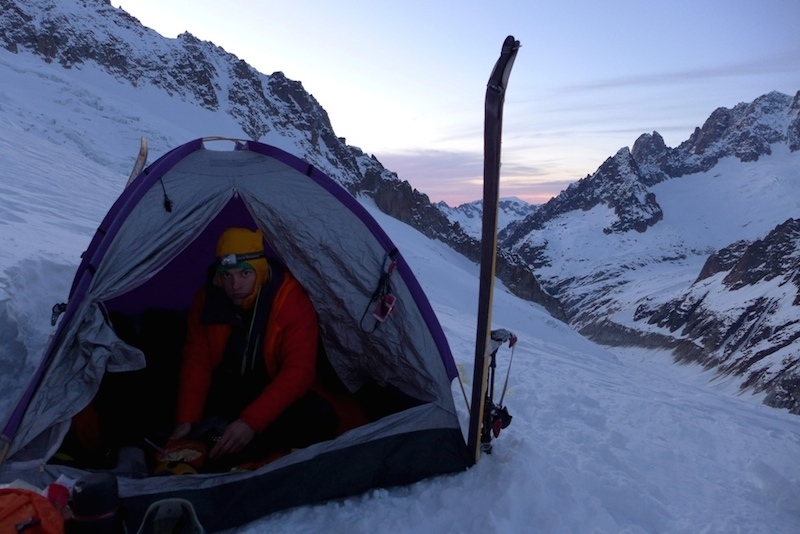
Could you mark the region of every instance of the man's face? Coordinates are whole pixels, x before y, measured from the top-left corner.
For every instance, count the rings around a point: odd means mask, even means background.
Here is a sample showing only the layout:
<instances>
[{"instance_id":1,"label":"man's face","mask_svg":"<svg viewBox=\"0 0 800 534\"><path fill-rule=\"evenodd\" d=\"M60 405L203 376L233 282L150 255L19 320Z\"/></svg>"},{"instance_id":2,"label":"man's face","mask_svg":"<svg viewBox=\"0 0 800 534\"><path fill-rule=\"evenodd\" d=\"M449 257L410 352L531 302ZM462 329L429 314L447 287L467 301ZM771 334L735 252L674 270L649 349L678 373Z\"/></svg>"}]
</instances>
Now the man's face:
<instances>
[{"instance_id":1,"label":"man's face","mask_svg":"<svg viewBox=\"0 0 800 534\"><path fill-rule=\"evenodd\" d=\"M224 290L235 305L241 306L243 302L253 291L257 278L255 270L251 268L240 269L238 268L232 268L221 272L220 276Z\"/></svg>"}]
</instances>

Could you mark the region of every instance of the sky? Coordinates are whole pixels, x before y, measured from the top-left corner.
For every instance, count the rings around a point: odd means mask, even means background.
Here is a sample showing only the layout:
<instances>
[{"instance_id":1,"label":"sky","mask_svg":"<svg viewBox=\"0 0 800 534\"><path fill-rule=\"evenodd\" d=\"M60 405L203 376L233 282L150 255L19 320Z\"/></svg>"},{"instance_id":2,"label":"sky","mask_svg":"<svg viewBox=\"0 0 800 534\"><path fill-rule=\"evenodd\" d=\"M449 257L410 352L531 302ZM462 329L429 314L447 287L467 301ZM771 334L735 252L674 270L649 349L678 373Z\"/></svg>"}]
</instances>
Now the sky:
<instances>
[{"instance_id":1,"label":"sky","mask_svg":"<svg viewBox=\"0 0 800 534\"><path fill-rule=\"evenodd\" d=\"M124 9L167 38L187 31L240 57L265 74L279 71L303 84L329 114L336 134L371 154L434 201L444 200L451 206L481 198L483 170L483 120L485 87L505 37L511 34L522 43L507 88L504 120L501 194L541 204L573 182L594 172L604 161L644 133L659 132L669 146L678 146L718 107L731 107L775 90L793 95L800 89L800 4L795 0L676 0L668 2L566 0L557 2L538 0L505 0L501 2L462 0L379 2L307 0L280 3L244 0L232 4L213 0L112 0L111 4Z\"/></svg>"},{"instance_id":2,"label":"sky","mask_svg":"<svg viewBox=\"0 0 800 534\"><path fill-rule=\"evenodd\" d=\"M499 389L510 365L509 384L503 400L514 420L494 442L494 450L466 472L421 481L411 486L374 490L338 501L280 512L236 529L239 534L276 533L497 533L521 532L572 533L794 534L800 518L800 417L761 404L761 397L737 393L737 387L696 366L672 366L668 354L638 350L610 350L588 341L535 305L512 296L500 284L495 292L493 326L513 331L519 339L513 352L505 345L498 354ZM6 414L28 381L51 333L50 312L52 305L65 299L83 250L126 182L114 163L102 161L133 156L124 143L114 142L136 127L114 114L125 97L113 79L105 88L91 70L58 71L35 57L0 53L0 67L4 73L0 114L0 345L0 414ZM401 251L430 300L450 344L468 396L471 388L478 289L478 267L440 242L435 241L365 205ZM152 113L166 117L189 111L178 102L163 100L153 91ZM747 194L729 198L728 209L740 209L760 198L752 183ZM466 409L458 380L451 386L461 422L466 427ZM94 135L109 142L74 145L88 123ZM90 78L93 92L81 81ZM709 233L715 238L723 225Z\"/></svg>"}]
</instances>

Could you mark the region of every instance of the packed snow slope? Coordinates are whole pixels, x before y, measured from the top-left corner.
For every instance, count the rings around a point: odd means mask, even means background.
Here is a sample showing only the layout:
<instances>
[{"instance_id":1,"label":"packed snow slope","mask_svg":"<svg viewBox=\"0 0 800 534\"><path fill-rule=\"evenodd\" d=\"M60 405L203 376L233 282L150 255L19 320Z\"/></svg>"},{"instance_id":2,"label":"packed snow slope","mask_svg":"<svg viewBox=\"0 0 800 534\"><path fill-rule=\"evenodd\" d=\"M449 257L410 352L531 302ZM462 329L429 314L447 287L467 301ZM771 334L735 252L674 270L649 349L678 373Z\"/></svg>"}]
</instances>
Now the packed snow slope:
<instances>
[{"instance_id":1,"label":"packed snow slope","mask_svg":"<svg viewBox=\"0 0 800 534\"><path fill-rule=\"evenodd\" d=\"M699 370L662 364L666 359L640 350L614 354L582 337L535 305L512 296L501 287L495 292L494 327L510 329L519 337L504 400L514 420L495 442L494 452L465 473L427 480L408 487L380 490L334 502L281 512L240 528L239 532L428 533L453 532L698 533L794 533L800 523L800 418L760 404L758 398L733 395L723 386L715 388L695 379ZM177 144L203 135L230 134L224 126L196 118L180 121L180 103L156 100L153 107L161 117L142 117L132 95L109 85L107 94L92 93L93 112L76 102L88 95L69 71L18 58L12 66L2 54L4 81L0 93L0 317L0 414L6 415L27 383L51 331L51 307L66 298L75 268L95 229L124 186L141 134ZM408 260L432 302L454 352L469 399L477 308L478 267L451 249L380 213L365 202ZM502 386L512 353L505 346L499 351L498 388ZM464 426L467 412L458 381L452 387ZM38 92L46 83L59 87L57 102ZM144 87L136 98L148 98Z\"/></svg>"}]
</instances>

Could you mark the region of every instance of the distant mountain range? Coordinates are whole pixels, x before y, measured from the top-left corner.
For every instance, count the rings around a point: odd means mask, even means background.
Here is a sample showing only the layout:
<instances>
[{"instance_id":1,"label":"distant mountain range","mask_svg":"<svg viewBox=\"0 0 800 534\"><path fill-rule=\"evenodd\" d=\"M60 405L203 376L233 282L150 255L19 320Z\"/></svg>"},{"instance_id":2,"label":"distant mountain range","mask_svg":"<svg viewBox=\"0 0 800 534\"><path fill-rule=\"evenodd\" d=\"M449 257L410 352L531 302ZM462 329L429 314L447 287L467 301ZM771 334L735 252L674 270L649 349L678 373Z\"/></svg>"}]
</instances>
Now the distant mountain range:
<instances>
[{"instance_id":1,"label":"distant mountain range","mask_svg":"<svg viewBox=\"0 0 800 534\"><path fill-rule=\"evenodd\" d=\"M480 199L451 208L445 201L435 204L448 218L452 223L456 223L470 236L480 240L481 233L483 210L483 203ZM501 229L536 212L537 206L514 197L500 199L499 204L498 224Z\"/></svg>"},{"instance_id":2,"label":"distant mountain range","mask_svg":"<svg viewBox=\"0 0 800 534\"><path fill-rule=\"evenodd\" d=\"M676 148L667 147L658 132L639 136L632 149L622 148L592 174L576 182L545 204L536 207L514 198L502 200L497 275L510 292L537 303L590 338L607 345L632 345L670 350L678 361L693 361L735 378L743 390L759 392L768 404L800 414L800 352L793 348L800 334L798 224L800 200L800 92L793 96L772 92L750 103L714 110L706 122ZM482 209L480 201L453 207L434 203L371 156L335 135L323 106L296 81L289 80L280 72L264 75L220 47L185 33L171 40L141 25L137 19L101 0L0 0L0 54L30 55L59 68L86 72L84 91L91 93L93 84L109 84L141 97L121 115L108 109L93 110L92 120L109 122L125 138L147 135L155 154L188 141L155 120L160 105L168 101L194 129L213 126L214 131L196 131L194 137L219 134L260 140L286 149L319 167L357 196L371 198L380 209L477 262ZM49 125L26 110L18 116L41 135L81 150L83 143L110 145L90 128L78 132L72 123ZM90 93L72 102L54 93L46 98L53 102L64 102L65 110L103 108ZM122 172L131 165L130 155L111 147L101 163Z\"/></svg>"},{"instance_id":3,"label":"distant mountain range","mask_svg":"<svg viewBox=\"0 0 800 534\"><path fill-rule=\"evenodd\" d=\"M531 214L506 226L501 235L502 246L521 255L534 269L541 284L562 302L570 324L592 339L608 345L630 345L671 349L679 361L692 361L740 378L741 388L765 393L766 403L799 413L798 368L800 345L793 343L800 336L799 279L800 235L795 217L800 216L800 92L793 97L772 91L750 103L715 110L705 123L676 148L668 148L658 133L641 135L631 149L622 148L593 174L577 182Z\"/></svg>"}]
</instances>

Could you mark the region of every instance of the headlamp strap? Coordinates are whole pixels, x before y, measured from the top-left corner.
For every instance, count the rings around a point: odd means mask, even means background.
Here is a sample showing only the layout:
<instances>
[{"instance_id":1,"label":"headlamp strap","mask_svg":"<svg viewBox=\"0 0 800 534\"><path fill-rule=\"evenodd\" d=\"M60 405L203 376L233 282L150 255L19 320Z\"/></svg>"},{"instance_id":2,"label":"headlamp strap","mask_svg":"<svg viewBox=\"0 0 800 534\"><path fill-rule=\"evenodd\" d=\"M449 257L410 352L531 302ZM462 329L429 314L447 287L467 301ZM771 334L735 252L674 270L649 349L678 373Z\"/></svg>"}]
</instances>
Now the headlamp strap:
<instances>
[{"instance_id":1,"label":"headlamp strap","mask_svg":"<svg viewBox=\"0 0 800 534\"><path fill-rule=\"evenodd\" d=\"M238 264L246 261L266 257L263 252L251 252L253 253L235 254L229 254L219 257L218 260L219 265L223 267L233 267Z\"/></svg>"}]
</instances>

